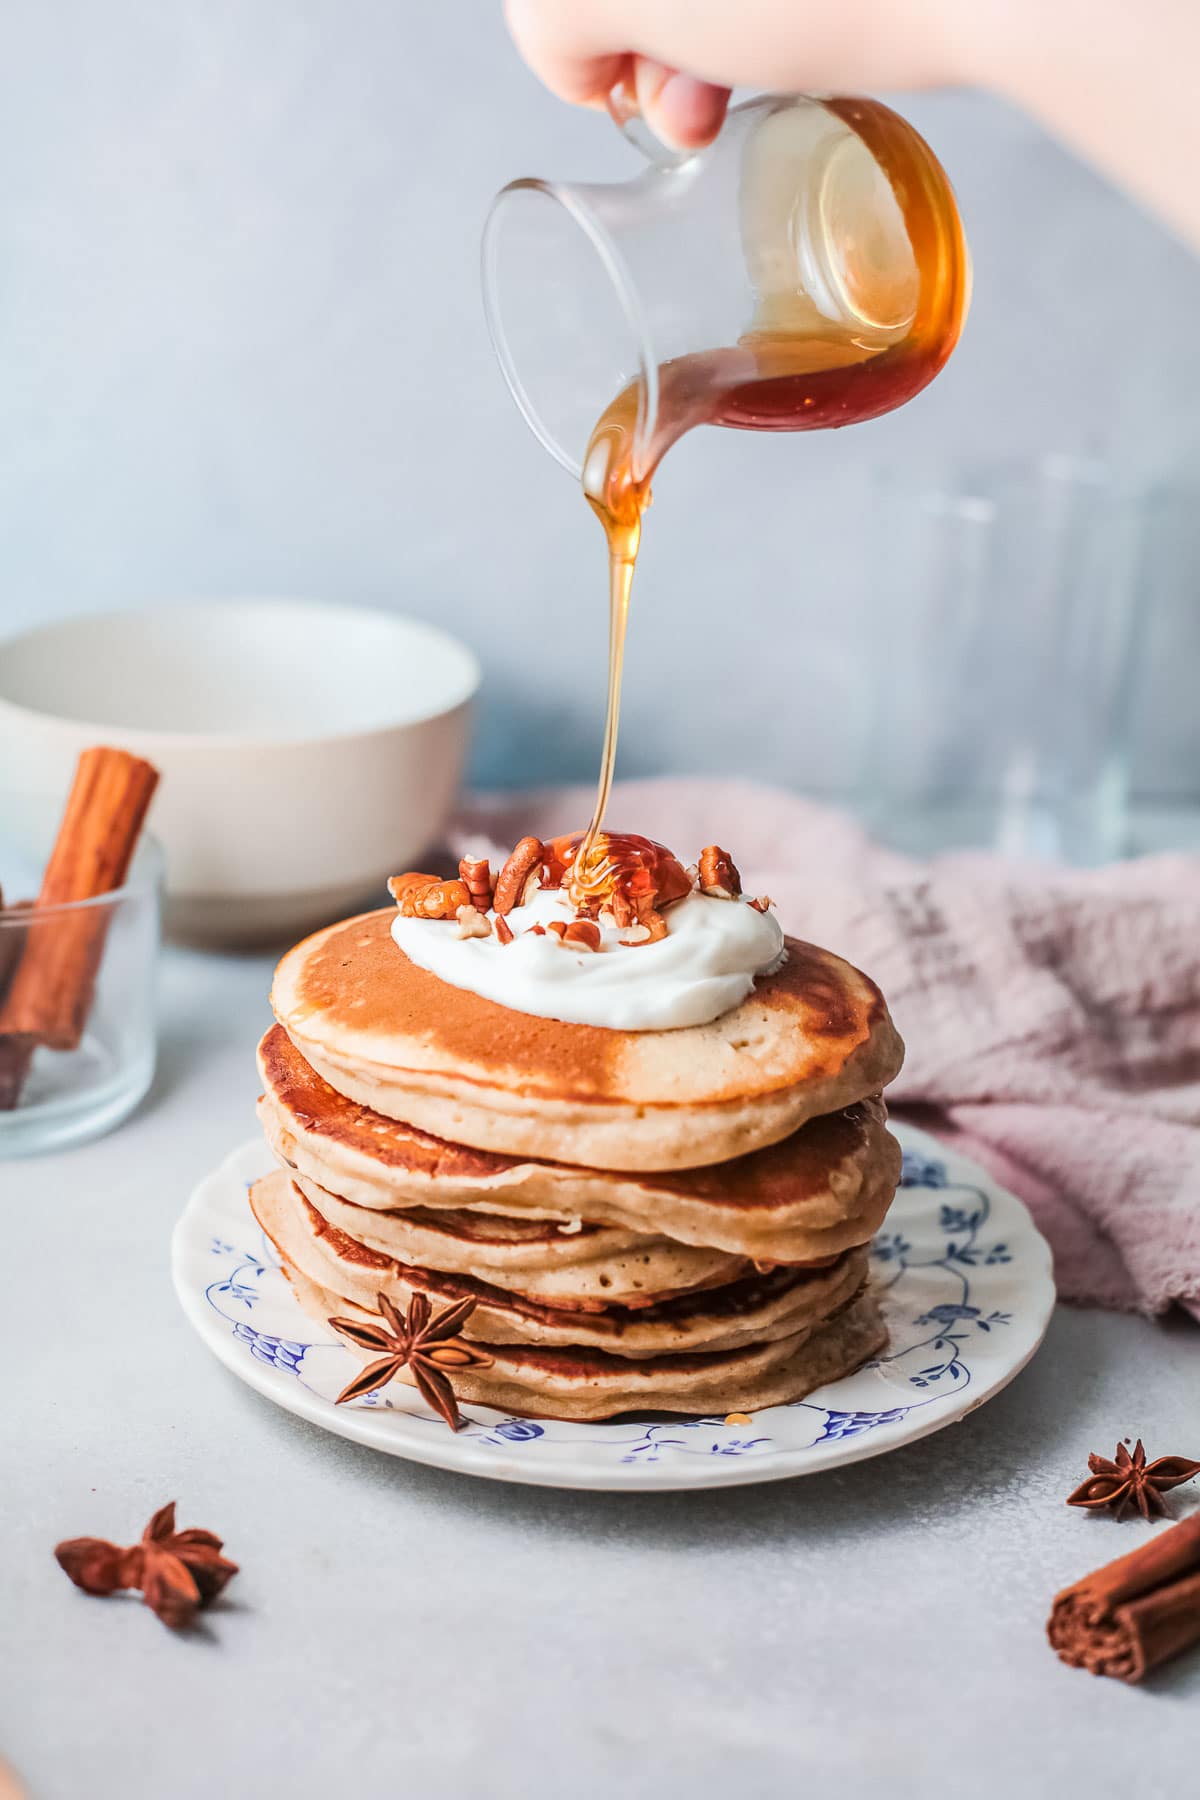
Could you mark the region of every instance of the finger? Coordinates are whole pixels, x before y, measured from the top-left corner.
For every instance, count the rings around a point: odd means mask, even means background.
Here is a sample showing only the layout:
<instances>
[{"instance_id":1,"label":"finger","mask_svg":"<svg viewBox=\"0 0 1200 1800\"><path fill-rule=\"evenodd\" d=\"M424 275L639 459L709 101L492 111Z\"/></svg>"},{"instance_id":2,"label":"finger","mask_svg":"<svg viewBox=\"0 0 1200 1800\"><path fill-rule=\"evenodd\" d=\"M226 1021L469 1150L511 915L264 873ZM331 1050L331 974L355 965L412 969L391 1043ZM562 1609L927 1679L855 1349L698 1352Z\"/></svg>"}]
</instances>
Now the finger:
<instances>
[{"instance_id":1,"label":"finger","mask_svg":"<svg viewBox=\"0 0 1200 1800\"><path fill-rule=\"evenodd\" d=\"M723 123L730 96L730 89L715 86L645 58L638 58L635 65L638 102L643 116L655 135L672 148L682 150L698 148L713 141Z\"/></svg>"}]
</instances>

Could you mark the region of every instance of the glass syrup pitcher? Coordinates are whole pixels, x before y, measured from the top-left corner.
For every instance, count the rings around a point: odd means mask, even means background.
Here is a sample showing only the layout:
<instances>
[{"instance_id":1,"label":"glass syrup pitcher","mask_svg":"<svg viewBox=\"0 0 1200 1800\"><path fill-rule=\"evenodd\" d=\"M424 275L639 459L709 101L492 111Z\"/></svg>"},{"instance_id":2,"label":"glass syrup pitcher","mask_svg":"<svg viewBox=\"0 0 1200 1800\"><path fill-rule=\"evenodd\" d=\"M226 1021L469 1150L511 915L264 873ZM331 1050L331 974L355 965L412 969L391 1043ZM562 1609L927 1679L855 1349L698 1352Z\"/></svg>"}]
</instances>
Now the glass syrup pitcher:
<instances>
[{"instance_id":1,"label":"glass syrup pitcher","mask_svg":"<svg viewBox=\"0 0 1200 1800\"><path fill-rule=\"evenodd\" d=\"M698 422L778 431L830 427L878 416L910 400L943 366L957 342L969 301L970 262L955 198L942 166L918 132L887 106L870 99L767 96L734 107L712 146L678 158L654 148L660 160L630 181L608 184L516 180L499 193L488 216L483 238L483 289L488 328L506 380L525 418L546 448L579 479L598 421L622 399L633 480L644 483L669 443ZM632 129L628 135L648 154L652 146Z\"/></svg>"}]
</instances>

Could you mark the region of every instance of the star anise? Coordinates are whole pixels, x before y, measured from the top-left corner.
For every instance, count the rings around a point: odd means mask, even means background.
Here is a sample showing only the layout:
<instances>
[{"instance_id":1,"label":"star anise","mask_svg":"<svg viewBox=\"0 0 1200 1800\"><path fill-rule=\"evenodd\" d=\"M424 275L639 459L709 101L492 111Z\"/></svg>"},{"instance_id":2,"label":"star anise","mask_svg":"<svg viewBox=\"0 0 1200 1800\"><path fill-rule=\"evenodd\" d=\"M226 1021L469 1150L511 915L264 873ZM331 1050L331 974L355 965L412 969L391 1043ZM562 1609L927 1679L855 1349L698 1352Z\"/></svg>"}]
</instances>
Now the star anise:
<instances>
[{"instance_id":1,"label":"star anise","mask_svg":"<svg viewBox=\"0 0 1200 1800\"><path fill-rule=\"evenodd\" d=\"M93 1595L108 1596L122 1589L140 1588L144 1600L164 1623L178 1629L191 1623L197 1611L215 1599L238 1570L238 1565L221 1556L222 1540L204 1529L175 1530L175 1501L157 1510L144 1531L140 1544L125 1549L105 1540L86 1538L62 1541L55 1549L55 1559L76 1585Z\"/></svg>"},{"instance_id":2,"label":"star anise","mask_svg":"<svg viewBox=\"0 0 1200 1800\"><path fill-rule=\"evenodd\" d=\"M1066 1504L1091 1509L1110 1508L1118 1520L1136 1508L1145 1519L1169 1514L1162 1494L1200 1474L1200 1463L1174 1456L1162 1457L1147 1465L1143 1443L1139 1437L1131 1455L1124 1444L1118 1444L1113 1461L1092 1452L1087 1460L1092 1475L1068 1496Z\"/></svg>"},{"instance_id":3,"label":"star anise","mask_svg":"<svg viewBox=\"0 0 1200 1800\"><path fill-rule=\"evenodd\" d=\"M432 1318L429 1298L419 1292L412 1297L406 1317L384 1293L378 1294L378 1306L387 1327L341 1318L330 1318L329 1325L358 1347L383 1353L346 1386L335 1403L341 1404L369 1393L391 1381L406 1363L421 1394L455 1432L464 1425L446 1370L490 1367L492 1358L455 1334L477 1306L475 1298L462 1299Z\"/></svg>"}]
</instances>

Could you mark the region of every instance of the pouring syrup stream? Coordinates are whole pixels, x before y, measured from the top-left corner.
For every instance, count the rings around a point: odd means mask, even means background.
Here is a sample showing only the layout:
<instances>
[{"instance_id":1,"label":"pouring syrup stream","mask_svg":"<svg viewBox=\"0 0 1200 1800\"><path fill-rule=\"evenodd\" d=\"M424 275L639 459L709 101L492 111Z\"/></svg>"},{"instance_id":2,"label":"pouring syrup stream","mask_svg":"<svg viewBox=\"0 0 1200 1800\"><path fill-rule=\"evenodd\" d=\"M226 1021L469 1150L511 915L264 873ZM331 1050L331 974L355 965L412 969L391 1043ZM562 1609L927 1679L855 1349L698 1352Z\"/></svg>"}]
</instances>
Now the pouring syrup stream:
<instances>
[{"instance_id":1,"label":"pouring syrup stream","mask_svg":"<svg viewBox=\"0 0 1200 1800\"><path fill-rule=\"evenodd\" d=\"M747 333L735 346L683 356L659 366L659 406L652 434L637 457L639 387L635 381L618 394L595 426L584 457L582 489L605 532L608 547L610 608L606 721L595 806L569 877L570 893L578 903L603 893L614 877L603 826L614 777L628 613L644 512L650 503L652 479L664 454L683 433L702 423L766 431L828 429L877 417L907 402L936 376L957 342L970 295L961 223L950 186L929 147L888 107L860 98L824 102L863 140L892 185L912 247L918 295L909 326L902 339L872 344L869 333L832 321L807 319L803 330L762 329Z\"/></svg>"}]
</instances>

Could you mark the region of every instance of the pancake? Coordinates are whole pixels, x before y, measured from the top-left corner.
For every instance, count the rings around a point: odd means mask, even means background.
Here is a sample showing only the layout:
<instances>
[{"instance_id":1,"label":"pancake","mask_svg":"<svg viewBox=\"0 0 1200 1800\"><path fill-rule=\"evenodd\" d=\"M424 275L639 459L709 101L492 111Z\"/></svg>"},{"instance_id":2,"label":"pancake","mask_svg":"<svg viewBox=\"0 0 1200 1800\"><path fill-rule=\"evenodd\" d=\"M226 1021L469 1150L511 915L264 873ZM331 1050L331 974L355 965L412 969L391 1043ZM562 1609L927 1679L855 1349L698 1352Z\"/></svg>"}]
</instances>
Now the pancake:
<instances>
[{"instance_id":1,"label":"pancake","mask_svg":"<svg viewBox=\"0 0 1200 1800\"><path fill-rule=\"evenodd\" d=\"M492 1287L470 1276L452 1275L399 1263L351 1239L325 1219L282 1170L255 1182L249 1199L258 1222L283 1259L316 1284L369 1309L381 1292L405 1310L416 1292L427 1294L436 1310L471 1296L478 1303L462 1335L489 1344L601 1349L625 1358L735 1349L812 1329L848 1303L866 1282L866 1251L850 1250L828 1267L815 1270L780 1269L634 1308L611 1306L597 1312L549 1307L523 1295Z\"/></svg>"},{"instance_id":2,"label":"pancake","mask_svg":"<svg viewBox=\"0 0 1200 1800\"><path fill-rule=\"evenodd\" d=\"M886 1111L878 1096L809 1123L775 1146L710 1168L679 1173L592 1171L536 1158L517 1158L455 1145L394 1121L340 1094L314 1071L277 1024L259 1045L259 1067L265 1091L258 1110L268 1141L281 1162L328 1192L365 1209L459 1209L570 1224L581 1220L763 1260L807 1263L871 1240L882 1221L899 1177L901 1152L885 1125Z\"/></svg>"},{"instance_id":3,"label":"pancake","mask_svg":"<svg viewBox=\"0 0 1200 1800\"><path fill-rule=\"evenodd\" d=\"M552 1145L556 1161L595 1169L675 1171L727 1160L783 1139L812 1118L842 1109L876 1092L900 1070L902 1047L876 985L835 955L790 938L782 968L760 979L748 1000L709 1024L668 1031L633 1032L578 1025L522 1014L447 984L410 962L390 938L391 908L325 928L286 953L276 971L271 1001L276 1017L310 1065L340 1092L378 1112L454 1143L507 1155L540 1156Z\"/></svg>"},{"instance_id":4,"label":"pancake","mask_svg":"<svg viewBox=\"0 0 1200 1800\"><path fill-rule=\"evenodd\" d=\"M886 1332L875 1298L866 1290L818 1329L730 1352L653 1357L637 1361L597 1351L488 1345L494 1361L490 1368L453 1371L453 1386L458 1400L519 1414L586 1421L607 1419L633 1410L701 1415L756 1410L803 1399L810 1392L855 1371L885 1346ZM303 1311L324 1325L335 1315L378 1323L378 1314L326 1290L285 1261L285 1273ZM402 1368L397 1379L411 1384L408 1368ZM375 1353L362 1352L364 1363Z\"/></svg>"},{"instance_id":5,"label":"pancake","mask_svg":"<svg viewBox=\"0 0 1200 1800\"><path fill-rule=\"evenodd\" d=\"M580 1309L643 1305L674 1294L728 1282L753 1271L746 1258L615 1228L581 1223L565 1229L554 1221L508 1219L502 1215L445 1210L380 1211L348 1203L300 1174L292 1174L293 1183L329 1223L353 1239L390 1259L448 1273L468 1274L492 1286L515 1290L548 1305Z\"/></svg>"}]
</instances>

